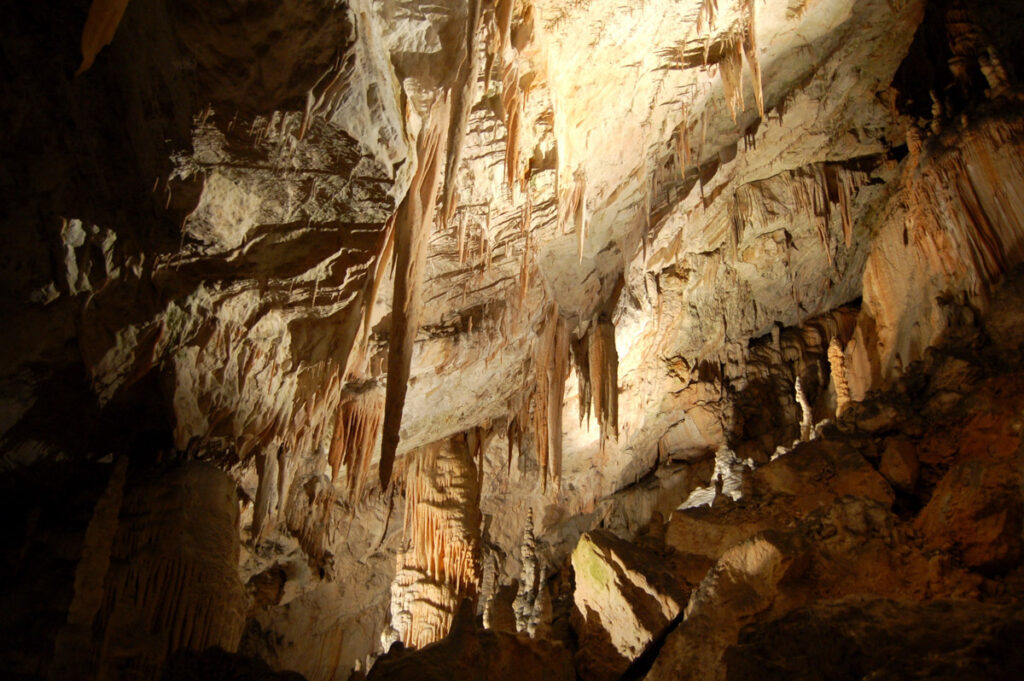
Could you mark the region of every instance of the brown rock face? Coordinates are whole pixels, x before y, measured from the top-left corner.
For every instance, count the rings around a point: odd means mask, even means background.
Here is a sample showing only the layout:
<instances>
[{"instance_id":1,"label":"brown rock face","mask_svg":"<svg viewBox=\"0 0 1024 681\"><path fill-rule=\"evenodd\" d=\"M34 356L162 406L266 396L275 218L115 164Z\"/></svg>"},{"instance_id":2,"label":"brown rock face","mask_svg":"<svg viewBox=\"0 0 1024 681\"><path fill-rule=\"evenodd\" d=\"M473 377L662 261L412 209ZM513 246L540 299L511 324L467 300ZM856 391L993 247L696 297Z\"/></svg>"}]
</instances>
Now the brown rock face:
<instances>
[{"instance_id":1,"label":"brown rock face","mask_svg":"<svg viewBox=\"0 0 1024 681\"><path fill-rule=\"evenodd\" d=\"M0 512L10 536L0 543L0 667L16 680L302 674L310 681L373 677L709 678L813 673L816 654L828 676L942 675L938 665L902 661L928 655L974 674L988 654L994 674L1012 674L1016 659L1001 642L1016 635L1024 592L1021 434L1024 430L1024 89L1024 6L1017 0L586 0L70 0L7 3L0 73L0 288ZM836 655L774 644L784 637L846 636ZM899 628L934 625L944 651ZM970 602L947 626L935 622L947 601ZM874 648L890 633L901 650L888 665Z\"/></svg>"},{"instance_id":2,"label":"brown rock face","mask_svg":"<svg viewBox=\"0 0 1024 681\"><path fill-rule=\"evenodd\" d=\"M122 678L130 669L162 664L168 653L182 648L202 650L215 645L231 652L237 648L242 632L245 601L237 570L239 551L237 500L231 480L211 466L192 462L162 478L133 491L122 506L122 519L112 551L106 614L106 633L100 665L99 678Z\"/></svg>"},{"instance_id":3,"label":"brown rock face","mask_svg":"<svg viewBox=\"0 0 1024 681\"><path fill-rule=\"evenodd\" d=\"M577 667L581 676L588 679L618 679L626 669L681 611L689 592L672 572L669 565L659 564L658 557L643 551L607 532L595 531L582 536L572 555L572 566L575 577L574 604L574 628L580 640L580 651L577 656Z\"/></svg>"},{"instance_id":4,"label":"brown rock face","mask_svg":"<svg viewBox=\"0 0 1024 681\"><path fill-rule=\"evenodd\" d=\"M440 641L419 651L394 650L375 664L368 677L370 681L407 681L419 680L440 681L453 678L484 681L494 679L511 681L524 678L538 679L544 681L570 681L575 678L569 651L559 644L509 633L477 630L468 620L472 617L472 609L464 609L452 631Z\"/></svg>"}]
</instances>

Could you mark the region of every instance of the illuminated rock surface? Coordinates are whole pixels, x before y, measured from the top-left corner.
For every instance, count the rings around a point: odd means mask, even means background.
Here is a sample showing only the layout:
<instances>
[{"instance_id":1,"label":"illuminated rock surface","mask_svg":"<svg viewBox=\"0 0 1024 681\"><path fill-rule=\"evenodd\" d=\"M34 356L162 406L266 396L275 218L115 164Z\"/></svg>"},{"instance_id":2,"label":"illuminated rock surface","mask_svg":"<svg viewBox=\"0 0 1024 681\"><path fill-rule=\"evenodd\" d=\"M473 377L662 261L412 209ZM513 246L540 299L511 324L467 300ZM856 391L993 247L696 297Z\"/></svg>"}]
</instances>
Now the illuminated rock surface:
<instances>
[{"instance_id":1,"label":"illuminated rock surface","mask_svg":"<svg viewBox=\"0 0 1024 681\"><path fill-rule=\"evenodd\" d=\"M1024 60L1018 47L1024 12L1016 0L439 0L248 0L74 0L13 5L4 17L3 116L0 396L0 502L5 520L0 665L12 679L153 679L203 673L298 674L311 681L418 674L443 678L748 678L752 669L803 679L823 675L942 677L941 666L1015 679L1024 558L1022 476L1024 297ZM849 646L830 658L816 636L840 636Z\"/></svg>"}]
</instances>

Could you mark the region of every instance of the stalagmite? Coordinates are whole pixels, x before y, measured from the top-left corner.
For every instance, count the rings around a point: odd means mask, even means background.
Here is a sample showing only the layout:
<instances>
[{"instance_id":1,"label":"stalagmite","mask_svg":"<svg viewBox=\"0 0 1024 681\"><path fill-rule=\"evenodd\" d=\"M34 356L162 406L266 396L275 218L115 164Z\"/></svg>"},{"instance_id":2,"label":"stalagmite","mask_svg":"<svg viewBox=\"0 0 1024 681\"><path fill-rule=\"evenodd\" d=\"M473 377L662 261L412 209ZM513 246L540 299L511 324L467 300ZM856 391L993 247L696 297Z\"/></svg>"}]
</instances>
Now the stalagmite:
<instances>
[{"instance_id":1,"label":"stalagmite","mask_svg":"<svg viewBox=\"0 0 1024 681\"><path fill-rule=\"evenodd\" d=\"M112 41L121 20L130 0L92 0L86 22L82 34L81 48L83 60L76 74L81 74L90 68L100 50Z\"/></svg>"},{"instance_id":2,"label":"stalagmite","mask_svg":"<svg viewBox=\"0 0 1024 681\"><path fill-rule=\"evenodd\" d=\"M537 597L538 585L538 562L533 524L533 509L529 508L521 546L521 562L522 566L517 594L513 603L513 608L517 631L526 632L533 617L535 601Z\"/></svg>"},{"instance_id":3,"label":"stalagmite","mask_svg":"<svg viewBox=\"0 0 1024 681\"><path fill-rule=\"evenodd\" d=\"M273 512L277 505L279 466L278 447L272 447L257 457L256 463L258 478L257 492L254 504L251 536L254 543L259 543L273 519Z\"/></svg>"},{"instance_id":4,"label":"stalagmite","mask_svg":"<svg viewBox=\"0 0 1024 681\"><path fill-rule=\"evenodd\" d=\"M419 134L417 149L418 165L408 193L399 207L395 220L395 278L390 339L388 353L388 369L379 474L381 487L386 489L389 483L399 440L399 433L410 372L414 339L418 330L421 311L421 284L444 154L442 144L447 137L450 106L450 92L435 100Z\"/></svg>"},{"instance_id":5,"label":"stalagmite","mask_svg":"<svg viewBox=\"0 0 1024 681\"><path fill-rule=\"evenodd\" d=\"M986 53L979 56L980 69L985 77L989 87L986 91L986 96L990 99L999 99L1008 95L1011 90L1008 74L994 48L989 46Z\"/></svg>"},{"instance_id":6,"label":"stalagmite","mask_svg":"<svg viewBox=\"0 0 1024 681\"><path fill-rule=\"evenodd\" d=\"M366 485L369 470L384 413L384 396L375 383L371 382L345 395L339 407L328 459L331 469L331 481L335 481L341 466L345 466L346 486L351 500L359 500Z\"/></svg>"},{"instance_id":7,"label":"stalagmite","mask_svg":"<svg viewBox=\"0 0 1024 681\"><path fill-rule=\"evenodd\" d=\"M811 430L813 425L812 409L805 392L800 376L797 376L794 383L794 388L795 400L801 409L800 436L801 441L806 441L810 439Z\"/></svg>"},{"instance_id":8,"label":"stalagmite","mask_svg":"<svg viewBox=\"0 0 1024 681\"><path fill-rule=\"evenodd\" d=\"M832 379L836 394L836 417L841 416L850 402L850 391L846 371L844 352L838 337L833 337L829 344L828 355Z\"/></svg>"}]
</instances>

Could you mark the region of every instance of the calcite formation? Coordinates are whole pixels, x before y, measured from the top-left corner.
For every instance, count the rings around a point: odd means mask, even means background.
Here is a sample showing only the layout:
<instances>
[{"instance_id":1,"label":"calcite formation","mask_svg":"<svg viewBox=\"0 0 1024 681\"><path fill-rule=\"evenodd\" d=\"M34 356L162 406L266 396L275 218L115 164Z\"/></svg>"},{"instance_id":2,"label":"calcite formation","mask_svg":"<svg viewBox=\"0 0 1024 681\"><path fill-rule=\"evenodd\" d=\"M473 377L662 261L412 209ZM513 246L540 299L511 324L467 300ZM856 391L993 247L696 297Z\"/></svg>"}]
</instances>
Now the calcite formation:
<instances>
[{"instance_id":1,"label":"calcite formation","mask_svg":"<svg viewBox=\"0 0 1024 681\"><path fill-rule=\"evenodd\" d=\"M1024 340L1024 129L1020 2L943 0L463 0L248 0L72 0L12 5L5 15L3 95L3 347L0 353L0 499L11 536L0 571L5 617L0 624L0 665L18 680L300 674L311 681L369 677L736 678L804 669L785 657L802 650L836 676L897 676L949 667L1013 676L1021 594L1021 344ZM904 654L930 663L885 662L872 648L890 633ZM955 599L965 603L929 643L905 627L937 624ZM845 642L837 659L812 643L826 634Z\"/></svg>"}]
</instances>

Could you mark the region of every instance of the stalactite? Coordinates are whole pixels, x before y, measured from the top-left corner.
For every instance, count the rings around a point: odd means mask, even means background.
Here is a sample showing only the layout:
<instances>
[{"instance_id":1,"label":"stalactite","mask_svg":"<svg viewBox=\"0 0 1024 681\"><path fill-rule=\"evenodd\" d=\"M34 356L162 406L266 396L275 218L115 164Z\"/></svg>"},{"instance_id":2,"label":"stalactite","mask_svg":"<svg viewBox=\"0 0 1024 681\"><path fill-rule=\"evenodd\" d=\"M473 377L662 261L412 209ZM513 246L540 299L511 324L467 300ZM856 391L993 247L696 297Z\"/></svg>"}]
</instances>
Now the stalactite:
<instances>
[{"instance_id":1,"label":"stalactite","mask_svg":"<svg viewBox=\"0 0 1024 681\"><path fill-rule=\"evenodd\" d=\"M418 165L407 194L398 209L395 220L395 263L396 267L388 357L388 369L379 474L382 489L388 487L399 440L399 433L410 371L414 338L418 330L421 311L421 284L443 160L442 141L446 140L449 121L450 93L436 99L420 132L417 147Z\"/></svg>"},{"instance_id":2,"label":"stalactite","mask_svg":"<svg viewBox=\"0 0 1024 681\"><path fill-rule=\"evenodd\" d=\"M676 138L678 164L679 162L681 177L685 182L686 169L691 163L691 152L689 134L689 126L687 114L687 108L683 104L681 113L682 121L679 128L679 132Z\"/></svg>"},{"instance_id":3,"label":"stalactite","mask_svg":"<svg viewBox=\"0 0 1024 681\"><path fill-rule=\"evenodd\" d=\"M519 87L519 67L514 59L507 59L502 68L502 108L505 113L505 181L510 189L520 183L519 166L519 136L521 132L523 112L523 102L522 91Z\"/></svg>"},{"instance_id":4,"label":"stalactite","mask_svg":"<svg viewBox=\"0 0 1024 681\"><path fill-rule=\"evenodd\" d=\"M591 413L592 387L590 380L590 373L588 353L589 343L588 337L585 335L579 338L573 338L570 342L571 356L578 383L578 398L579 420L581 427L585 421L589 423L589 418Z\"/></svg>"},{"instance_id":5,"label":"stalactite","mask_svg":"<svg viewBox=\"0 0 1024 681\"><path fill-rule=\"evenodd\" d=\"M303 139L310 126L317 116L329 120L348 92L352 74L355 68L355 62L354 55L350 54L343 57L339 55L331 66L306 94L306 103L301 124L298 131L298 139Z\"/></svg>"},{"instance_id":6,"label":"stalactite","mask_svg":"<svg viewBox=\"0 0 1024 681\"><path fill-rule=\"evenodd\" d=\"M387 270L387 266L392 256L395 240L395 231L396 211L385 222L384 229L381 235L372 269L367 275L363 297L363 313L361 323L362 332L358 346L357 357L350 361L345 373L345 377L361 374L361 370L353 372L351 369L365 364L372 318L374 308L379 289Z\"/></svg>"},{"instance_id":7,"label":"stalactite","mask_svg":"<svg viewBox=\"0 0 1024 681\"><path fill-rule=\"evenodd\" d=\"M756 19L755 0L744 0L743 11L743 21L744 25L742 46L751 72L755 101L758 108L759 115L762 119L765 113L764 108L761 68L759 58L756 37Z\"/></svg>"},{"instance_id":8,"label":"stalactite","mask_svg":"<svg viewBox=\"0 0 1024 681\"><path fill-rule=\"evenodd\" d=\"M480 585L480 520L478 475L464 435L445 442L433 444L411 454L405 477L405 532L410 548L399 555L395 581L392 586L391 621L381 638L384 643L399 639L408 647L419 648L438 640L448 633L456 607L465 598L477 599Z\"/></svg>"},{"instance_id":9,"label":"stalactite","mask_svg":"<svg viewBox=\"0 0 1024 681\"><path fill-rule=\"evenodd\" d=\"M300 546L314 568L323 570L329 567L330 555L327 546L328 535L333 524L331 511L335 504L336 498L333 485L325 476L317 474L304 479L301 484L293 487L285 515L285 524L290 534L298 540Z\"/></svg>"},{"instance_id":10,"label":"stalactite","mask_svg":"<svg viewBox=\"0 0 1024 681\"><path fill-rule=\"evenodd\" d=\"M98 53L112 41L121 20L130 0L93 0L82 32L81 49L83 60L75 75L80 75L91 67Z\"/></svg>"},{"instance_id":11,"label":"stalactite","mask_svg":"<svg viewBox=\"0 0 1024 681\"><path fill-rule=\"evenodd\" d=\"M568 375L569 342L564 320L560 317L557 304L553 302L549 307L535 353L536 386L534 394L535 405L533 415L537 457L542 479L542 487L546 490L549 477L557 490L560 483L562 446L562 409L565 383Z\"/></svg>"},{"instance_id":12,"label":"stalactite","mask_svg":"<svg viewBox=\"0 0 1024 681\"><path fill-rule=\"evenodd\" d=\"M461 158L471 110L476 100L476 89L480 66L477 39L480 28L481 0L468 0L468 15L469 19L466 31L466 43L453 88L454 94L446 148L447 152L442 193L441 222L446 226L454 215L457 171Z\"/></svg>"},{"instance_id":13,"label":"stalactite","mask_svg":"<svg viewBox=\"0 0 1024 681\"><path fill-rule=\"evenodd\" d=\"M794 381L794 391L795 399L801 410L800 433L800 437L801 441L809 441L813 424L812 409L804 389L799 374Z\"/></svg>"},{"instance_id":14,"label":"stalactite","mask_svg":"<svg viewBox=\"0 0 1024 681\"><path fill-rule=\"evenodd\" d=\"M129 457L121 456L114 465L106 488L97 502L85 534L81 556L75 571L74 594L68 610L67 621L55 640L51 675L52 679L86 679L95 676L95 669L86 662L92 660L93 628L95 619L102 605L105 581L109 570L112 547L118 528L118 517L121 510Z\"/></svg>"},{"instance_id":15,"label":"stalactite","mask_svg":"<svg viewBox=\"0 0 1024 681\"><path fill-rule=\"evenodd\" d=\"M742 112L744 107L742 80L743 46L743 37L739 35L733 35L726 41L722 58L718 63L727 105L734 123L737 121L738 114Z\"/></svg>"},{"instance_id":16,"label":"stalactite","mask_svg":"<svg viewBox=\"0 0 1024 681\"><path fill-rule=\"evenodd\" d=\"M614 324L603 313L594 323L588 334L589 344L588 351L589 373L594 406L601 432L601 442L600 447L603 452L607 439L618 437L618 385L617 378L618 360L615 342L615 333Z\"/></svg>"},{"instance_id":17,"label":"stalactite","mask_svg":"<svg viewBox=\"0 0 1024 681\"><path fill-rule=\"evenodd\" d=\"M850 390L846 373L846 368L844 352L838 337L833 337L830 342L828 350L828 358L830 366L832 379L836 394L836 416L840 417L851 401Z\"/></svg>"},{"instance_id":18,"label":"stalactite","mask_svg":"<svg viewBox=\"0 0 1024 681\"><path fill-rule=\"evenodd\" d=\"M348 392L339 406L335 421L335 427L328 456L332 482L336 481L341 465L345 466L346 487L351 501L360 499L365 488L376 442L380 432L384 411L384 396L375 383L370 382Z\"/></svg>"},{"instance_id":19,"label":"stalactite","mask_svg":"<svg viewBox=\"0 0 1024 681\"><path fill-rule=\"evenodd\" d=\"M97 630L103 632L97 679L157 679L168 654L183 648L201 651L215 645L234 652L240 640L245 620L246 597L238 574L240 546L237 530L238 507L234 484L226 475L211 465L193 461L139 483L124 497L117 533L111 552L110 570Z\"/></svg>"},{"instance_id":20,"label":"stalactite","mask_svg":"<svg viewBox=\"0 0 1024 681\"><path fill-rule=\"evenodd\" d=\"M573 173L573 183L568 189L559 191L559 213L558 220L560 234L565 234L570 220L578 238L578 247L579 261L582 262L583 251L589 226L586 211L586 174L581 166Z\"/></svg>"},{"instance_id":21,"label":"stalactite","mask_svg":"<svg viewBox=\"0 0 1024 681\"><path fill-rule=\"evenodd\" d=\"M718 0L701 0L701 5L698 11L697 26L698 33L704 33L705 29L711 30L715 27L716 16L718 9Z\"/></svg>"},{"instance_id":22,"label":"stalactite","mask_svg":"<svg viewBox=\"0 0 1024 681\"><path fill-rule=\"evenodd\" d=\"M520 265L518 298L517 303L517 309L521 311L529 289L530 279L530 275L532 234L528 231L524 237L523 253Z\"/></svg>"}]
</instances>

